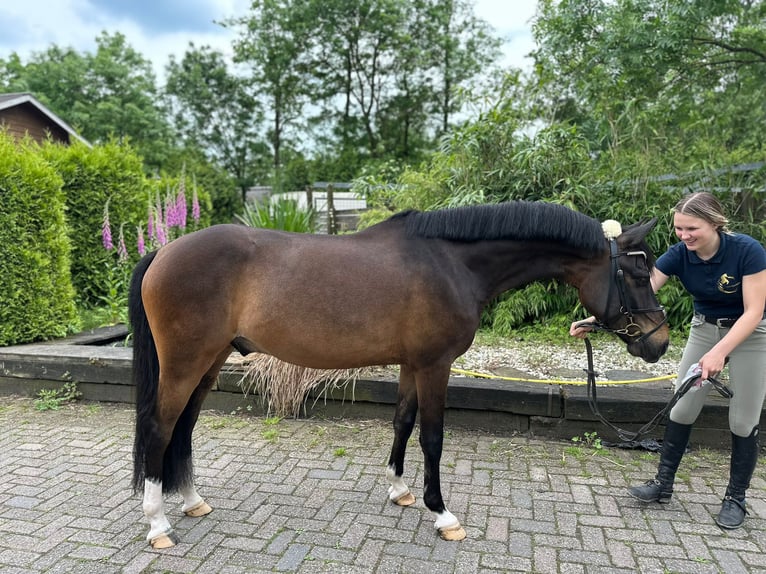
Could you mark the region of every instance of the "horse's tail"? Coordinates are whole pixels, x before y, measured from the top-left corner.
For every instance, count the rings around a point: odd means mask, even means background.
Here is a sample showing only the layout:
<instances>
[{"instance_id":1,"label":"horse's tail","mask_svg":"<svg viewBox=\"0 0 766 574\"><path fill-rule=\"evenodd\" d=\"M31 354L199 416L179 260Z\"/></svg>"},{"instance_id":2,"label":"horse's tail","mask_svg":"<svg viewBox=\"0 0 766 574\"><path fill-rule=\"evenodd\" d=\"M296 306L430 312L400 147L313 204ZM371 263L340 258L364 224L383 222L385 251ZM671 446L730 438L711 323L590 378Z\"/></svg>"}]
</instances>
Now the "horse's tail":
<instances>
[{"instance_id":1,"label":"horse's tail","mask_svg":"<svg viewBox=\"0 0 766 574\"><path fill-rule=\"evenodd\" d=\"M141 259L133 271L129 291L128 308L133 337L133 353L132 376L136 391L136 408L135 437L133 453L134 469L132 484L134 492L143 487L145 478L147 441L155 428L154 417L156 404L159 374L159 363L154 338L147 319L141 292L142 281L157 252L155 251L148 254Z\"/></svg>"}]
</instances>

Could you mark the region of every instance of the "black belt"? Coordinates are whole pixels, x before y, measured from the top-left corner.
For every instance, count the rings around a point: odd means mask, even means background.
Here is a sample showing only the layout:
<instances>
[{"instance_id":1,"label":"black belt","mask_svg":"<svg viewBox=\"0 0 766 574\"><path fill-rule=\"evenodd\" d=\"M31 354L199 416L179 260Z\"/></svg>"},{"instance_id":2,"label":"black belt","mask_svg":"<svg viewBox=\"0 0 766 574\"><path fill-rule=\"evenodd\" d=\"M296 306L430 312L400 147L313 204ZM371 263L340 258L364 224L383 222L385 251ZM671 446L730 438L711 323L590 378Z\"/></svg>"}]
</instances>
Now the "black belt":
<instances>
[{"instance_id":1,"label":"black belt","mask_svg":"<svg viewBox=\"0 0 766 574\"><path fill-rule=\"evenodd\" d=\"M734 324L740 317L732 318L719 318L711 317L700 314L696 314L697 317L710 324L715 325L720 328L731 328ZM765 311L761 319L766 319L766 313Z\"/></svg>"}]
</instances>

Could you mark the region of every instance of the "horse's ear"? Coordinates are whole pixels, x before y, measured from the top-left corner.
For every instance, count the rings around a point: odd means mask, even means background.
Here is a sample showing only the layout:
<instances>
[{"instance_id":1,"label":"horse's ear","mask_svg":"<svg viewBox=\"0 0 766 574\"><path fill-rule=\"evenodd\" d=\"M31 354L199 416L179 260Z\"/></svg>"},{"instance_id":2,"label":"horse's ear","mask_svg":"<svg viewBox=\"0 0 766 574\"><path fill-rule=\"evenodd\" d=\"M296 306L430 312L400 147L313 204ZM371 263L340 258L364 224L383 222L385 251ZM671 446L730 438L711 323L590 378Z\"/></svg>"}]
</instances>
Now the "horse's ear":
<instances>
[{"instance_id":1,"label":"horse's ear","mask_svg":"<svg viewBox=\"0 0 766 574\"><path fill-rule=\"evenodd\" d=\"M624 243L629 245L638 243L644 239L657 223L657 218L655 217L648 220L642 220L641 222L633 224L625 228L619 237Z\"/></svg>"},{"instance_id":2,"label":"horse's ear","mask_svg":"<svg viewBox=\"0 0 766 574\"><path fill-rule=\"evenodd\" d=\"M646 229L646 234L648 234L656 225L658 220L657 217L653 217L647 221L642 222L642 226L645 226L647 230Z\"/></svg>"}]
</instances>

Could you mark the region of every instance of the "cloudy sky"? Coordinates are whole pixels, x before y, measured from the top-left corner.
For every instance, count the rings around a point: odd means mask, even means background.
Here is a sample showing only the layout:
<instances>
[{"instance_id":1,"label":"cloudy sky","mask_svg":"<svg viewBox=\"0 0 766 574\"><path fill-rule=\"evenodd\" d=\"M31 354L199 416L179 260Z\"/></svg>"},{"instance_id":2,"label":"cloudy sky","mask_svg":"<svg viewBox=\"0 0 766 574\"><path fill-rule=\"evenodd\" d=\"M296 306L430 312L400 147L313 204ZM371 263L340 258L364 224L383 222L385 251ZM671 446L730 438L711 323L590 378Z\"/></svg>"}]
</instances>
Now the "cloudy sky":
<instances>
[{"instance_id":1,"label":"cloudy sky","mask_svg":"<svg viewBox=\"0 0 766 574\"><path fill-rule=\"evenodd\" d=\"M163 69L171 54L180 59L191 41L197 46L209 45L229 54L233 33L214 23L229 17L245 15L251 0L16 0L0 2L0 58L5 59L14 51L24 60L33 52L43 51L53 43L61 47L71 47L80 52L95 52L95 37L103 31L124 33L129 45L153 62L158 77L163 77ZM529 67L525 56L533 47L529 23L535 12L536 0L475 0L477 15L489 22L506 41L504 64L519 67Z\"/></svg>"}]
</instances>

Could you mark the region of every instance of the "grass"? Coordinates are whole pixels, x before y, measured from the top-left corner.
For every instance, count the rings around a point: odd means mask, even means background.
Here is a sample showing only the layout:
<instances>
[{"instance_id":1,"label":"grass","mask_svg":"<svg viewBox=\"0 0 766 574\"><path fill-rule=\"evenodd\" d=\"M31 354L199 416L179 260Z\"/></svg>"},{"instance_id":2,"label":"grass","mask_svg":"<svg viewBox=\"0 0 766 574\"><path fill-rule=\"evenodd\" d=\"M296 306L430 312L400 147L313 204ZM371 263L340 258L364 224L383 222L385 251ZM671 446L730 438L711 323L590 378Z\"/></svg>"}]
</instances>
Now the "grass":
<instances>
[{"instance_id":1,"label":"grass","mask_svg":"<svg viewBox=\"0 0 766 574\"><path fill-rule=\"evenodd\" d=\"M60 410L61 406L78 400L83 394L77 390L77 382L68 382L58 389L42 389L38 392L34 401L34 406L37 411Z\"/></svg>"},{"instance_id":2,"label":"grass","mask_svg":"<svg viewBox=\"0 0 766 574\"><path fill-rule=\"evenodd\" d=\"M564 448L563 454L568 455L578 460L582 460L585 458L586 454L583 448L578 446L569 446ZM566 461L566 456L562 456L562 460Z\"/></svg>"},{"instance_id":3,"label":"grass","mask_svg":"<svg viewBox=\"0 0 766 574\"><path fill-rule=\"evenodd\" d=\"M203 415L199 417L199 423L207 428L215 430L227 428L238 429L243 428L248 425L247 421L234 415L237 413L232 413L228 415Z\"/></svg>"},{"instance_id":4,"label":"grass","mask_svg":"<svg viewBox=\"0 0 766 574\"><path fill-rule=\"evenodd\" d=\"M266 440L273 443L277 441L279 437L279 431L275 429L269 429L262 431L261 436Z\"/></svg>"},{"instance_id":5,"label":"grass","mask_svg":"<svg viewBox=\"0 0 766 574\"><path fill-rule=\"evenodd\" d=\"M127 307L117 312L104 306L103 307L87 308L78 308L79 326L79 331L86 331L103 327L111 326L117 323L123 323L127 324Z\"/></svg>"},{"instance_id":6,"label":"grass","mask_svg":"<svg viewBox=\"0 0 766 574\"><path fill-rule=\"evenodd\" d=\"M584 432L582 436L578 436L572 437L571 441L576 444L580 444L592 449L596 451L599 451L603 449L602 441L595 430L592 432Z\"/></svg>"}]
</instances>

